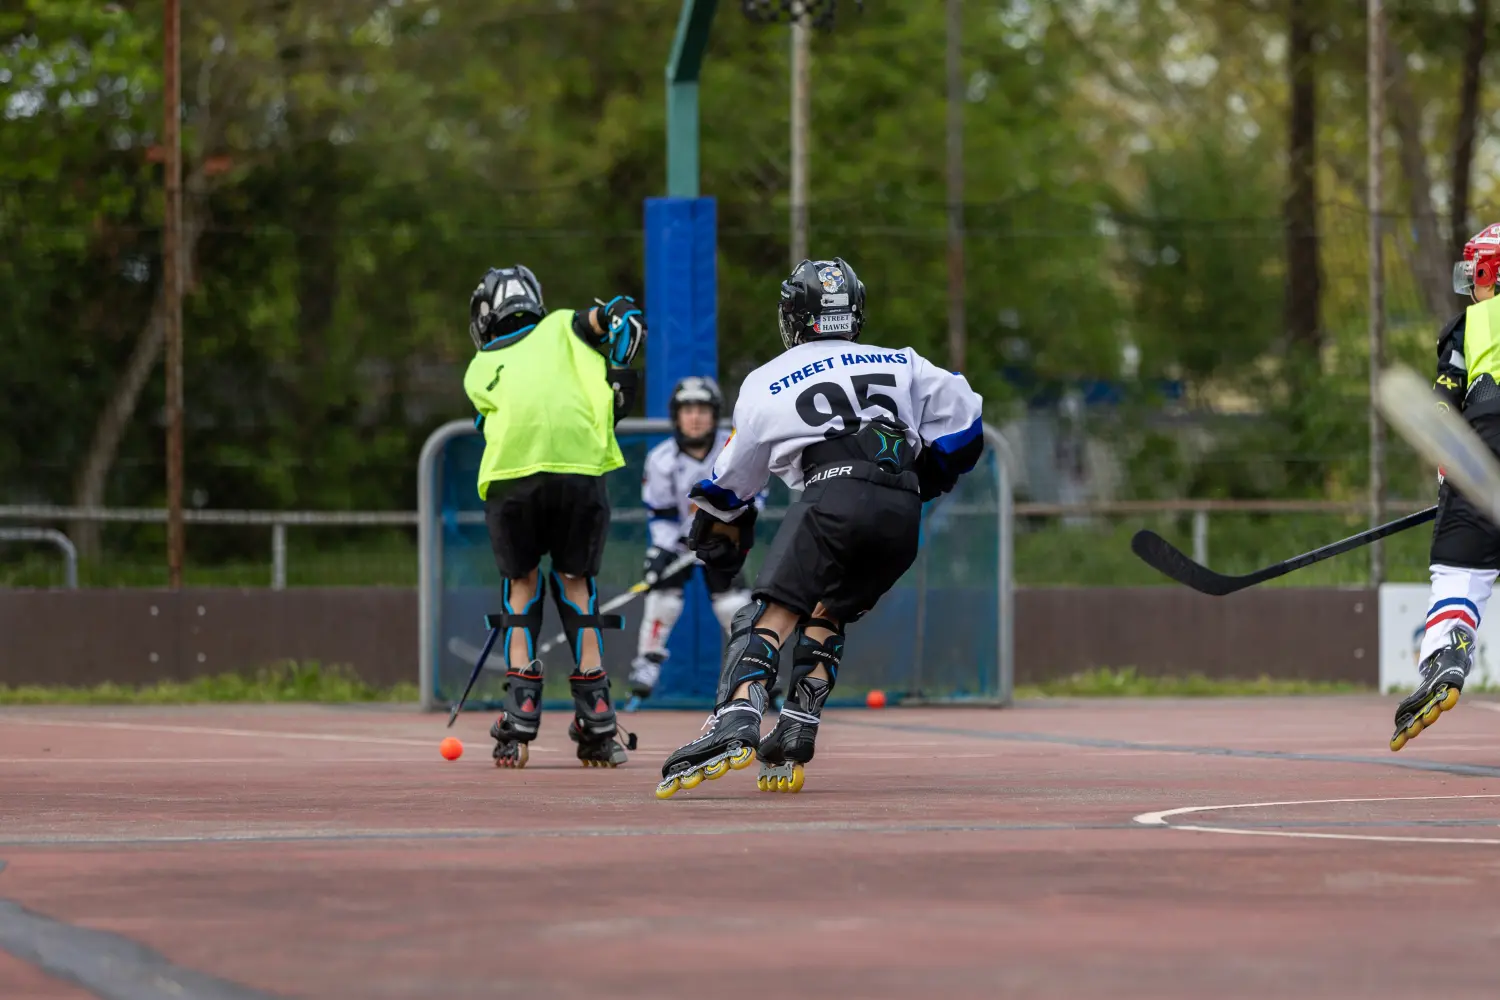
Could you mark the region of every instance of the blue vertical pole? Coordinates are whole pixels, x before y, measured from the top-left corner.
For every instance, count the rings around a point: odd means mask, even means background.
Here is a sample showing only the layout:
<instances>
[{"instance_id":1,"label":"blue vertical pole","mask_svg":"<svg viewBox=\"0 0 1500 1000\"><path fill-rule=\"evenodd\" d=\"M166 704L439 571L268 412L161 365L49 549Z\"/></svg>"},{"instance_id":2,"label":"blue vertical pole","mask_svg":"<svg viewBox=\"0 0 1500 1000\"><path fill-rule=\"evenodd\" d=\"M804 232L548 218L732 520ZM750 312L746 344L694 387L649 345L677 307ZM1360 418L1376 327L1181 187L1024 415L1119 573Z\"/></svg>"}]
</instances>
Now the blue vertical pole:
<instances>
[{"instance_id":1,"label":"blue vertical pole","mask_svg":"<svg viewBox=\"0 0 1500 1000\"><path fill-rule=\"evenodd\" d=\"M646 348L646 415L667 418L672 389L680 379L694 375L717 376L716 285L716 204L713 198L648 198L645 205L646 315L649 333ZM683 613L668 645L670 656L652 700L658 704L675 699L711 700L715 691L723 636L698 573L686 589Z\"/></svg>"}]
</instances>

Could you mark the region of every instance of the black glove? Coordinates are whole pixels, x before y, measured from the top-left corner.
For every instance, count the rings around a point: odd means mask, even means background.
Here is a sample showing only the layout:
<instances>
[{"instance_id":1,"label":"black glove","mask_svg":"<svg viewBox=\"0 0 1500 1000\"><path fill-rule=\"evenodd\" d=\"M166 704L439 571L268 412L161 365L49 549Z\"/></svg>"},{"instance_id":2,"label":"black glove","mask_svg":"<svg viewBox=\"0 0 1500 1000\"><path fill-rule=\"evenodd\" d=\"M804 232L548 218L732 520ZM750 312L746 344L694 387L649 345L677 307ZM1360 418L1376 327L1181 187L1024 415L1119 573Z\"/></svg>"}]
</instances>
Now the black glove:
<instances>
[{"instance_id":1,"label":"black glove","mask_svg":"<svg viewBox=\"0 0 1500 1000\"><path fill-rule=\"evenodd\" d=\"M614 393L614 420L616 424L631 412L638 392L639 378L635 370L627 368L610 368L607 373L609 381Z\"/></svg>"},{"instance_id":2,"label":"black glove","mask_svg":"<svg viewBox=\"0 0 1500 1000\"><path fill-rule=\"evenodd\" d=\"M643 579L653 590L663 579L663 575L670 565L676 560L677 556L672 552L653 546L646 550L644 564L644 572Z\"/></svg>"},{"instance_id":3,"label":"black glove","mask_svg":"<svg viewBox=\"0 0 1500 1000\"><path fill-rule=\"evenodd\" d=\"M732 522L723 522L701 509L696 512L687 540L688 547L696 553L703 565L731 577L740 572L754 541L755 507L751 505Z\"/></svg>"},{"instance_id":4,"label":"black glove","mask_svg":"<svg viewBox=\"0 0 1500 1000\"><path fill-rule=\"evenodd\" d=\"M956 485L957 477L946 472L938 462L931 448L924 448L915 461L914 468L919 480L919 491L922 502L926 503L951 490Z\"/></svg>"}]
</instances>

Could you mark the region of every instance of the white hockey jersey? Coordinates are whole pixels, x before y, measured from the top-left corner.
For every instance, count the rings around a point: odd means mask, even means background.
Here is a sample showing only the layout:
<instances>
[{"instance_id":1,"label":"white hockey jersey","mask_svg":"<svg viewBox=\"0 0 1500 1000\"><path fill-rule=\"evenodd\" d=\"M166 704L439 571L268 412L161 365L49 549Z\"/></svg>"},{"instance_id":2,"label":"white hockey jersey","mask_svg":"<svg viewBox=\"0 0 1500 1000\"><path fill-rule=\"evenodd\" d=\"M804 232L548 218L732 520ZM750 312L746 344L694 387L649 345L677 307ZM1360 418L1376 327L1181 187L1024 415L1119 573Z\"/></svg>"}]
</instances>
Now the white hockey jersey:
<instances>
[{"instance_id":1,"label":"white hockey jersey","mask_svg":"<svg viewBox=\"0 0 1500 1000\"><path fill-rule=\"evenodd\" d=\"M691 525L694 504L687 496L692 485L711 476L715 461L729 439L730 432L719 428L711 447L701 460L682 451L673 437L663 441L649 451L645 460L642 485L642 500L647 509L650 545L679 554L687 554L685 539ZM758 508L764 508L766 497L765 491L758 491L755 500Z\"/></svg>"},{"instance_id":2,"label":"white hockey jersey","mask_svg":"<svg viewBox=\"0 0 1500 1000\"><path fill-rule=\"evenodd\" d=\"M895 350L839 340L819 340L796 345L750 374L741 386L734 414L734 428L709 477L699 482L698 504L722 520L732 520L774 473L792 490L802 489L801 455L805 446L855 430L864 419L885 415L905 425L916 455L926 446L951 453L982 435L982 400L962 376L936 367L909 347Z\"/></svg>"}]
</instances>

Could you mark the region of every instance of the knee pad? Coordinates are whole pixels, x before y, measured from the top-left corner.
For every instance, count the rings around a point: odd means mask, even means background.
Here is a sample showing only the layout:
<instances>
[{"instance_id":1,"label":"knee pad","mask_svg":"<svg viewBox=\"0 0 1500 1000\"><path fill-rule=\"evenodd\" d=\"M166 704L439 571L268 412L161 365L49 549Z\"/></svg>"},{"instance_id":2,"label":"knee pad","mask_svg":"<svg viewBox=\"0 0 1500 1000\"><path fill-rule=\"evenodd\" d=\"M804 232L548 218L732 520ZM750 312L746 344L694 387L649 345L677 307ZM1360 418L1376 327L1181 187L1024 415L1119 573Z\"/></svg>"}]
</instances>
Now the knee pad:
<instances>
[{"instance_id":1,"label":"knee pad","mask_svg":"<svg viewBox=\"0 0 1500 1000\"><path fill-rule=\"evenodd\" d=\"M588 593L586 607L579 607L567 598L560 575L551 571L554 604L559 614L563 631L576 664L579 662L582 636L585 629L594 629L601 653L603 649L602 629L622 629L624 624L623 616L615 614L600 615L598 611L598 600L596 583L592 577L586 578Z\"/></svg>"},{"instance_id":2,"label":"knee pad","mask_svg":"<svg viewBox=\"0 0 1500 1000\"><path fill-rule=\"evenodd\" d=\"M751 599L748 590L736 589L712 595L712 605L713 613L726 633L732 631L732 624L735 613Z\"/></svg>"},{"instance_id":3,"label":"knee pad","mask_svg":"<svg viewBox=\"0 0 1500 1000\"><path fill-rule=\"evenodd\" d=\"M642 655L650 653L662 653L664 661L666 643L681 615L684 604L684 595L681 589L650 590L645 596L643 615L638 638L638 653Z\"/></svg>"},{"instance_id":4,"label":"knee pad","mask_svg":"<svg viewBox=\"0 0 1500 1000\"><path fill-rule=\"evenodd\" d=\"M486 614L485 619L488 628L503 630L502 640L507 664L511 645L511 631L518 627L525 631L527 641L528 663L536 658L537 640L543 625L543 614L541 602L545 591L545 579L538 573L535 593L524 609L513 609L512 604L512 583L510 579L502 579L502 595L505 611L495 614Z\"/></svg>"},{"instance_id":5,"label":"knee pad","mask_svg":"<svg viewBox=\"0 0 1500 1000\"><path fill-rule=\"evenodd\" d=\"M721 706L729 702L734 692L742 683L752 682L752 692L758 691L760 696L759 708L764 710L765 686L776 674L779 652L780 638L774 630L757 626L767 607L765 601L753 601L742 606L733 617L729 642L726 647L717 696L716 706Z\"/></svg>"}]
</instances>

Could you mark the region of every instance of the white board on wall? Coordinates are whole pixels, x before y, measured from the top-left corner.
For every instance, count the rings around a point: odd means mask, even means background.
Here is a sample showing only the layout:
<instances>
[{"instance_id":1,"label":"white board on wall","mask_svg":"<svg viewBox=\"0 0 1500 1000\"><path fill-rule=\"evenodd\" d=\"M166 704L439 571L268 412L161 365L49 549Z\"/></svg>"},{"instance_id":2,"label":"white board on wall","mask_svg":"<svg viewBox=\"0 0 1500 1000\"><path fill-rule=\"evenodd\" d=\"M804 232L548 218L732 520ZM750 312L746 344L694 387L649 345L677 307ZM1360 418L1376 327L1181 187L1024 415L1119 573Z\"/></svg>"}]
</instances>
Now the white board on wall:
<instances>
[{"instance_id":1,"label":"white board on wall","mask_svg":"<svg viewBox=\"0 0 1500 1000\"><path fill-rule=\"evenodd\" d=\"M1421 681L1417 670L1418 656L1428 608L1429 588L1428 584L1383 584L1379 589L1379 607L1380 689L1388 692L1392 687L1413 688ZM1471 684L1490 686L1500 683L1500 629L1487 615L1480 625L1474 669L1469 678Z\"/></svg>"}]
</instances>

